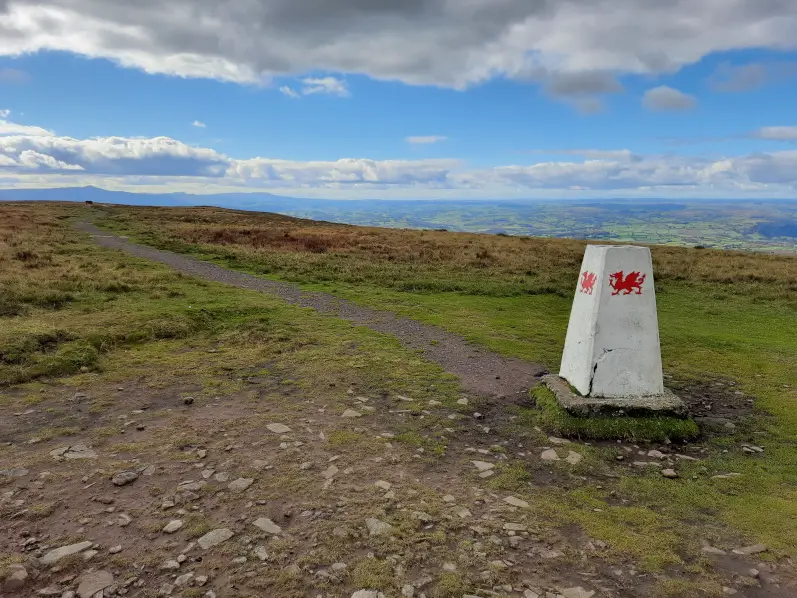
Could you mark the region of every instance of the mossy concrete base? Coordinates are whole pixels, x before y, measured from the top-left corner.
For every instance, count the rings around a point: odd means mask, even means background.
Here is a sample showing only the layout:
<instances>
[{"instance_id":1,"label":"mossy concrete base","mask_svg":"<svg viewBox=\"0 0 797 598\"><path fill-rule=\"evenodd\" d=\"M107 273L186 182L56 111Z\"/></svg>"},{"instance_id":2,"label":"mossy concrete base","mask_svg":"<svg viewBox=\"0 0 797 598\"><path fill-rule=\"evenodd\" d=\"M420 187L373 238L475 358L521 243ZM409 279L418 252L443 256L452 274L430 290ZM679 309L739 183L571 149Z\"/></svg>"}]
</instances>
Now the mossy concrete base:
<instances>
[{"instance_id":1,"label":"mossy concrete base","mask_svg":"<svg viewBox=\"0 0 797 598\"><path fill-rule=\"evenodd\" d=\"M555 395L559 405L572 415L581 417L598 416L631 416L635 417L656 416L670 416L684 418L688 416L687 408L683 401L667 389L661 395L614 398L586 397L576 394L565 380L557 375L549 374L542 378L543 382Z\"/></svg>"}]
</instances>

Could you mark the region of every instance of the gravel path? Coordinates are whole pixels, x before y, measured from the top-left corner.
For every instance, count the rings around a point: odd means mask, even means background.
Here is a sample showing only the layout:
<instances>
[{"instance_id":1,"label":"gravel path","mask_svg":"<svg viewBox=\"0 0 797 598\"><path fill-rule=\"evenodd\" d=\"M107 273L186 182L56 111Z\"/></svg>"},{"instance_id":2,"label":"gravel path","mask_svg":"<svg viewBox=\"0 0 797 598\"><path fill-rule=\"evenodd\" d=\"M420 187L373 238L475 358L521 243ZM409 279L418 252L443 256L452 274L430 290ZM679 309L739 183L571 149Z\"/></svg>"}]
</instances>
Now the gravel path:
<instances>
[{"instance_id":1,"label":"gravel path","mask_svg":"<svg viewBox=\"0 0 797 598\"><path fill-rule=\"evenodd\" d=\"M390 312L371 309L325 293L304 291L294 284L265 279L225 268L184 255L140 245L102 230L87 222L81 222L76 225L79 230L91 234L100 245L121 250L132 255L166 264L182 273L233 286L273 294L295 305L312 308L321 313L336 316L377 331L395 336L406 347L421 351L426 359L437 363L447 371L459 377L464 387L472 392L484 395L507 396L525 392L537 383L544 370L537 365L517 359L505 357L470 343L458 336L436 327L398 316Z\"/></svg>"}]
</instances>

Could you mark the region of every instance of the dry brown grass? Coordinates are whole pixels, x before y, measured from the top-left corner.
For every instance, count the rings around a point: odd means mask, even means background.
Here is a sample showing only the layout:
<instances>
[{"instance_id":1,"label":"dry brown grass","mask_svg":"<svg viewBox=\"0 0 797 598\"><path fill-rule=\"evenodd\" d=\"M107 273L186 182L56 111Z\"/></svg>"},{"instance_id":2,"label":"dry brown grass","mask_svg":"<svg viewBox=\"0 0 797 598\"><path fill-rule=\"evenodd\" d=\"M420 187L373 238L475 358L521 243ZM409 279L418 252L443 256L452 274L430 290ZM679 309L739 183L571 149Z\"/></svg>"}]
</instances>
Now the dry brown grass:
<instances>
[{"instance_id":1,"label":"dry brown grass","mask_svg":"<svg viewBox=\"0 0 797 598\"><path fill-rule=\"evenodd\" d=\"M114 220L145 235L158 244L184 250L201 248L263 273L271 273L306 282L370 283L402 290L454 291L491 295L556 293L570 296L585 247L584 241L365 227L311 221L277 215L234 211L215 208L125 208L112 211ZM762 299L797 299L797 259L790 256L657 246L652 248L656 280L660 283L705 284L724 286L734 294L751 294Z\"/></svg>"}]
</instances>

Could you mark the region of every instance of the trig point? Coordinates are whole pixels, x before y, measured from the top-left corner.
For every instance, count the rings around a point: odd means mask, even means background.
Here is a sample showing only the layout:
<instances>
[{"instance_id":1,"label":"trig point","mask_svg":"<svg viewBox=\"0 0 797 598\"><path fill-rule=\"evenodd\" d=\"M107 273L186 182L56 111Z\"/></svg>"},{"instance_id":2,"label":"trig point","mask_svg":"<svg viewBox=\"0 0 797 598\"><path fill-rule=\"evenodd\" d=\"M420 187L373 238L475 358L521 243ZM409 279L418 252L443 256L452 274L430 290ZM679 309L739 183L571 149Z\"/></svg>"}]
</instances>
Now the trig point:
<instances>
[{"instance_id":1,"label":"trig point","mask_svg":"<svg viewBox=\"0 0 797 598\"><path fill-rule=\"evenodd\" d=\"M559 376L546 376L545 382L556 395L561 405L572 413L580 415L615 413L640 415L654 413L685 414L685 407L680 399L664 388L663 382L656 303L650 250L646 247L589 245L584 255L571 312Z\"/></svg>"}]
</instances>

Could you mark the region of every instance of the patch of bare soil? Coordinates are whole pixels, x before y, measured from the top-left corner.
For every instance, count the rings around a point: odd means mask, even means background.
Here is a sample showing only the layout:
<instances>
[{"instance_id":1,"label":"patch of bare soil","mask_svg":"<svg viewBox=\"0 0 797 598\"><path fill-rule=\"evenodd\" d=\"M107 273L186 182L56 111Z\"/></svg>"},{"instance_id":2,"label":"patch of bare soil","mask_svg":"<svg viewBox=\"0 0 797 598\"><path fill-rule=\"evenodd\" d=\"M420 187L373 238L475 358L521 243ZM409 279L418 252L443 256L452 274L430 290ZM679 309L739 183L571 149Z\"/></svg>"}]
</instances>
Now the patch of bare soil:
<instances>
[{"instance_id":1,"label":"patch of bare soil","mask_svg":"<svg viewBox=\"0 0 797 598\"><path fill-rule=\"evenodd\" d=\"M132 381L112 387L49 388L43 401L26 407L34 412L20 415L21 394L0 410L6 444L0 454L0 565L6 585L2 595L68 595L90 581L110 580L105 595L243 597L256 596L348 598L360 589L379 589L387 596L484 596L581 595L646 597L658 578L612 553L607 545L586 535L578 525L557 527L516 496L512 489L598 485L607 467L570 463L566 458L584 451L583 444L549 438L535 430L519 431L496 399L467 398L455 408L423 403L385 391L361 396L353 387L344 402L315 402L265 376L250 379L249 388L234 395L185 401L193 388L150 389ZM716 561L716 570L740 596L790 597L785 568L775 562L755 579L748 576L758 557L727 554ZM78 430L31 443L29 435L40 427L58 430L65 419ZM522 462L530 477L513 481L506 466ZM553 448L561 460L545 462L540 455ZM59 559L53 550L68 546L77 552Z\"/></svg>"}]
</instances>

